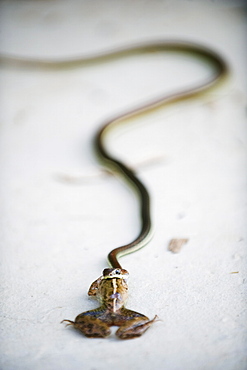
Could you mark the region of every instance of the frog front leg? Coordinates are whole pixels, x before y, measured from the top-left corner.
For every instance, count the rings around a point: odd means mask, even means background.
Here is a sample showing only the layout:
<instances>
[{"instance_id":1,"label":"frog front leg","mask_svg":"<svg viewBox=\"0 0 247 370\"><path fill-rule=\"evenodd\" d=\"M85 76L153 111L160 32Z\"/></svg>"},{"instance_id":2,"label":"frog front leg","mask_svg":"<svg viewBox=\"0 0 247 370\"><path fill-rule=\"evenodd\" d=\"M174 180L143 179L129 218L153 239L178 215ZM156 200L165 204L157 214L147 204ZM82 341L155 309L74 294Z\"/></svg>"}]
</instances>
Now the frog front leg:
<instances>
[{"instance_id":1,"label":"frog front leg","mask_svg":"<svg viewBox=\"0 0 247 370\"><path fill-rule=\"evenodd\" d=\"M76 329L82 332L86 337L93 338L104 338L110 335L111 332L108 324L100 319L100 315L103 313L98 309L94 310L92 310L79 314L76 318L74 322L69 320L64 320L61 322L68 322L68 325L71 325Z\"/></svg>"},{"instance_id":2,"label":"frog front leg","mask_svg":"<svg viewBox=\"0 0 247 370\"><path fill-rule=\"evenodd\" d=\"M88 295L91 296L96 296L98 292L100 281L101 283L102 278L100 277L92 283L88 291Z\"/></svg>"},{"instance_id":3,"label":"frog front leg","mask_svg":"<svg viewBox=\"0 0 247 370\"><path fill-rule=\"evenodd\" d=\"M143 315L130 310L125 309L124 311L125 313L126 319L116 332L116 336L117 336L121 339L131 339L139 337L158 319L157 315L151 320L147 317ZM129 311L129 316L128 314Z\"/></svg>"}]
</instances>

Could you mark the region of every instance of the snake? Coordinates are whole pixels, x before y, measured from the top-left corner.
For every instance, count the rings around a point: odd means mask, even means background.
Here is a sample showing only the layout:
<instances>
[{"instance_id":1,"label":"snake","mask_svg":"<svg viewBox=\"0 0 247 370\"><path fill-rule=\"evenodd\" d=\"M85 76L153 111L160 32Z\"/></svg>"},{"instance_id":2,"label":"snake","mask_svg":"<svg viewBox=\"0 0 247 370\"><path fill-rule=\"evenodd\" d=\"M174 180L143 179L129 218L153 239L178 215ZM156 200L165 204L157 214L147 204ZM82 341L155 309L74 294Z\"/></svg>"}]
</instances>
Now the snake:
<instances>
[{"instance_id":1,"label":"snake","mask_svg":"<svg viewBox=\"0 0 247 370\"><path fill-rule=\"evenodd\" d=\"M12 64L17 65L23 64L26 66L52 69L57 68L80 67L84 65L110 61L135 55L145 55L159 52L160 53L169 52L189 55L193 58L200 59L211 66L212 72L209 78L205 81L196 85L171 94L164 94L155 99L140 105L106 121L99 129L96 133L94 139L94 145L100 160L106 167L124 177L135 191L139 200L141 226L137 237L131 242L113 249L108 255L109 264L114 268L123 269L118 259L126 254L136 251L143 247L151 240L153 233L150 206L150 196L146 187L133 170L127 165L113 156L109 151L107 147L105 138L111 129L115 126L125 121L155 110L161 107L178 102L195 98L209 91L224 80L229 75L229 68L226 62L221 55L210 48L192 42L172 40L168 41L163 40L137 44L87 56L79 56L72 58L55 60L53 59L39 59L15 56L13 55L0 55L0 62L8 65Z\"/></svg>"},{"instance_id":2,"label":"snake","mask_svg":"<svg viewBox=\"0 0 247 370\"><path fill-rule=\"evenodd\" d=\"M131 253L145 246L151 239L153 232L150 208L150 196L146 187L133 170L127 165L113 156L108 149L105 138L112 128L129 120L173 103L194 98L208 92L223 80L229 74L229 67L221 56L209 48L189 42L179 41L157 41L146 44L141 44L124 47L95 55L78 57L64 60L41 60L4 55L0 55L0 62L19 64L44 68L64 68L75 66L87 65L93 63L105 62L134 55L143 55L158 52L173 52L187 54L203 60L212 67L212 73L206 81L196 85L168 95L165 94L153 100L131 109L108 120L99 128L94 137L94 146L101 162L112 171L125 178L131 186L136 191L139 201L141 224L139 234L132 242L114 249L108 254L108 260L111 267L103 270L103 274L92 283L88 291L88 295L97 298L100 304L98 308L83 312L75 317L74 321L67 319L62 320L89 338L106 338L111 334L110 327L115 326L119 327L115 334L120 339L132 339L137 338L144 334L155 322L159 320L156 314L152 320L141 313L129 309L125 306L128 296L128 287L127 280L129 272L121 267L119 258L126 254Z\"/></svg>"}]
</instances>

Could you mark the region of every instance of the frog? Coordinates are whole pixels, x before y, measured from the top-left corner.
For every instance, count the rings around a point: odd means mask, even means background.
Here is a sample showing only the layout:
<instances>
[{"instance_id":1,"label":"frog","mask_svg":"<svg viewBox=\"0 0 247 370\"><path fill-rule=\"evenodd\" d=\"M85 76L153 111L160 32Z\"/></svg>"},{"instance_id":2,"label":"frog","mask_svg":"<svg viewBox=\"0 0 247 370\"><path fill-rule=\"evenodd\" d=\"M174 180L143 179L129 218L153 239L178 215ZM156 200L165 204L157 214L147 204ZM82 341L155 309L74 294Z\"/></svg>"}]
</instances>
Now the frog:
<instances>
[{"instance_id":1,"label":"frog","mask_svg":"<svg viewBox=\"0 0 247 370\"><path fill-rule=\"evenodd\" d=\"M89 296L94 297L99 301L100 305L98 308L83 312L76 317L74 322L66 319L61 322L67 322L67 325L71 325L89 338L107 338L111 333L110 327L115 326L119 327L115 334L120 339L131 339L139 337L146 332L146 331L158 318L156 314L151 320L146 316L138 312L126 308L125 306L128 296L128 284L127 282L129 274L127 270L120 268L105 268L101 276L91 284L88 293Z\"/></svg>"}]
</instances>

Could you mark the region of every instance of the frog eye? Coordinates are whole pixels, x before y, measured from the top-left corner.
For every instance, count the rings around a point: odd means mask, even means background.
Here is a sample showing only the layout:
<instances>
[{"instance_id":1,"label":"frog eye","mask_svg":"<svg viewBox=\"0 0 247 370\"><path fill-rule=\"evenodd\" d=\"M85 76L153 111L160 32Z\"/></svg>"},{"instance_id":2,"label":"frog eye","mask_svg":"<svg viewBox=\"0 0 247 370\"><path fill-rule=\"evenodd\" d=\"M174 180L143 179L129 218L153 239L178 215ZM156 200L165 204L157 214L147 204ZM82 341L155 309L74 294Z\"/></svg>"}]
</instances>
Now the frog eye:
<instances>
[{"instance_id":1,"label":"frog eye","mask_svg":"<svg viewBox=\"0 0 247 370\"><path fill-rule=\"evenodd\" d=\"M117 269L113 272L117 275L120 275L121 273L119 269Z\"/></svg>"}]
</instances>

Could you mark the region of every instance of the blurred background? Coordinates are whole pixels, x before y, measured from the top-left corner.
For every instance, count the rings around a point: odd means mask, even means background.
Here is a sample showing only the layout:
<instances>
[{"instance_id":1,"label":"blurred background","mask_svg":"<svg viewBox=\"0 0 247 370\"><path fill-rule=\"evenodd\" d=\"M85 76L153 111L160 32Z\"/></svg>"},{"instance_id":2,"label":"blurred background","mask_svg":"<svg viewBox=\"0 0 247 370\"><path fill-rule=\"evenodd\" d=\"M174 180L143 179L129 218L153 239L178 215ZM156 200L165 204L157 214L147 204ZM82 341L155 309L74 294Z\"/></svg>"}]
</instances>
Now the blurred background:
<instances>
[{"instance_id":1,"label":"blurred background","mask_svg":"<svg viewBox=\"0 0 247 370\"><path fill-rule=\"evenodd\" d=\"M76 315L98 305L87 297L88 287L107 265L106 256L111 249L133 240L139 231L138 203L130 190L113 176L106 174L98 163L93 148L93 139L96 131L105 121L115 115L161 94L172 92L206 79L212 73L209 67L190 57L167 54L141 55L98 65L45 68L23 63L9 63L0 59L0 130L1 270L2 295L1 306L1 369L110 369L197 369L246 369L246 117L246 1L140 0L80 0L1 0L0 5L0 54L5 57L48 59L64 59L91 55L136 43L170 39L196 42L213 49L225 58L232 72L228 82L201 99L159 110L116 132L109 139L109 148L135 169L150 191L155 232L154 238L146 248L122 259L122 264L130 273L130 296L127 307L152 317L157 314L161 320L139 339L121 342L112 336L107 339L88 339L71 329L59 324L64 318L73 320ZM178 254L172 254L167 247L171 238L188 238L188 242Z\"/></svg>"}]
</instances>

